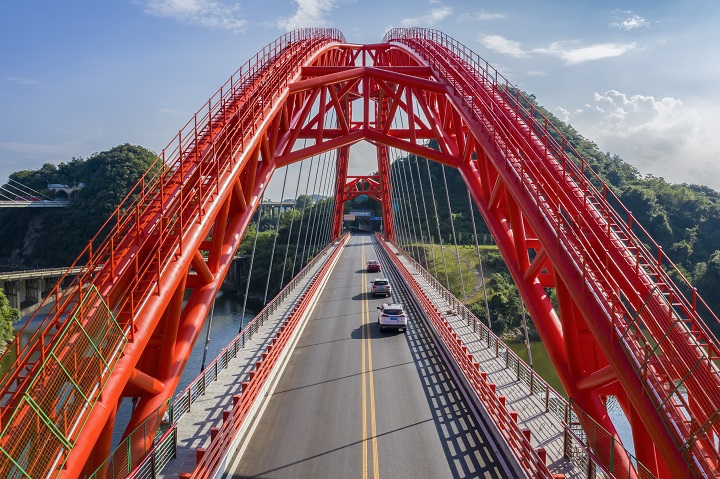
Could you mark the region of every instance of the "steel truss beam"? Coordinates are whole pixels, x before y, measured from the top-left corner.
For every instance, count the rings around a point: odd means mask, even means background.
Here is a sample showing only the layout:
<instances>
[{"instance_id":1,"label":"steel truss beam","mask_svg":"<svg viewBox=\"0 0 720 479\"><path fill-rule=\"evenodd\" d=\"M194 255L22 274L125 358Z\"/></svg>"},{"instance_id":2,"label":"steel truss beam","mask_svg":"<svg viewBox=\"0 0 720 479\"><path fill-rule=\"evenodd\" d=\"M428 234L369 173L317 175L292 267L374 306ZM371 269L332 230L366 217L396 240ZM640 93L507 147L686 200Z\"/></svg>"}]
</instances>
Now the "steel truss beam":
<instances>
[{"instance_id":1,"label":"steel truss beam","mask_svg":"<svg viewBox=\"0 0 720 479\"><path fill-rule=\"evenodd\" d=\"M220 91L186 126L136 188L139 198L122 204L106 226L107 239L95 238L82 258L88 266L69 295L62 297L40 333L24 349L13 343L19 361L2 380L0 452L17 461L43 437L44 454L27 461L27 475L72 477L91 472L109 452L116 409L124 397L137 403L125 433L144 423L149 429L142 441L149 445L155 424L144 422L162 412L174 390L214 298L271 177L277 169L330 150L337 150L333 234L340 235L344 202L359 193L358 184L370 186L361 192L382 201L385 235L394 238L388 148L397 148L458 169L494 238L571 400L583 411L583 425L598 424L615 435L604 402L609 394L617 396L632 425L638 457L658 477L675 477L716 472L720 380L713 362L720 358L716 342L692 308L678 318L676 304L687 304L681 294L652 278L659 268L644 259L645 250L613 215L602 197L568 156L565 139L557 140L536 119L536 112L474 56L438 32L410 30L390 33L392 42L351 46L334 30L307 30L290 33L265 49ZM66 334L68 317L87 331L122 331L122 335L101 337L94 347L105 356L86 359L88 369L66 381L63 361L78 361L75 343L83 334ZM378 173L363 177L348 177L349 147L362 140L377 146ZM600 458L633 469L621 445L605 436L592 445ZM56 382L80 392L64 405L59 391L49 403L43 388ZM98 327L104 304L112 319L104 329ZM656 339L658 346L646 355L644 334ZM558 310L550 301L547 287L557 290ZM678 392L677 381L687 388L687 401ZM392 127L399 116L407 126ZM85 294L91 284L99 296ZM329 114L337 120L327 128Z\"/></svg>"}]
</instances>

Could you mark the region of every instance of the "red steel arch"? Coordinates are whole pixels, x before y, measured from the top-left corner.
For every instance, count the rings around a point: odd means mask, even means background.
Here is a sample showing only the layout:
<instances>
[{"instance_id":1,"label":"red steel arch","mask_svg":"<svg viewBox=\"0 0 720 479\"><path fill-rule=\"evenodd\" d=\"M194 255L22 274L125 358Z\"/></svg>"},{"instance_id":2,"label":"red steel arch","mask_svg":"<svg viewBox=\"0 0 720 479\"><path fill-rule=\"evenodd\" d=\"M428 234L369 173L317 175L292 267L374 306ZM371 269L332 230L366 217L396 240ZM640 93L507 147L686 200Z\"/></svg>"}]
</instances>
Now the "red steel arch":
<instances>
[{"instance_id":1,"label":"red steel arch","mask_svg":"<svg viewBox=\"0 0 720 479\"><path fill-rule=\"evenodd\" d=\"M698 296L687 300L663 268L670 260L649 254L630 215L624 220L609 203L619 203L573 149L522 96L476 55L439 31L414 29L392 30L381 44L351 45L335 30L310 29L288 33L266 48L238 71L184 128L117 211L78 261L88 266L64 296L57 292L57 305L28 344L12 343L18 360L0 382L0 452L34 477L56 474L73 478L91 469L108 454L118 402L126 396L137 401L127 432L165 404L172 394L216 292L274 170L329 150L338 150L336 199L350 198L355 179L346 177L350 145L365 140L378 146L378 176L363 179L382 202L386 236L394 236L387 147L394 147L458 168L498 244L572 401L609 432L614 432L603 400L616 394L632 426L639 459L659 477L710 476L718 473L719 344L700 318ZM597 442L595 453L605 461L629 461L619 447ZM339 233L342 219L342 201L336 201L334 232ZM559 312L550 303L545 287L558 290ZM0 471L6 477L15 466L3 460ZM392 120L401 113L408 124L399 126ZM439 151L426 146L427 140L437 140ZM326 126L330 113L336 118L333 127Z\"/></svg>"}]
</instances>

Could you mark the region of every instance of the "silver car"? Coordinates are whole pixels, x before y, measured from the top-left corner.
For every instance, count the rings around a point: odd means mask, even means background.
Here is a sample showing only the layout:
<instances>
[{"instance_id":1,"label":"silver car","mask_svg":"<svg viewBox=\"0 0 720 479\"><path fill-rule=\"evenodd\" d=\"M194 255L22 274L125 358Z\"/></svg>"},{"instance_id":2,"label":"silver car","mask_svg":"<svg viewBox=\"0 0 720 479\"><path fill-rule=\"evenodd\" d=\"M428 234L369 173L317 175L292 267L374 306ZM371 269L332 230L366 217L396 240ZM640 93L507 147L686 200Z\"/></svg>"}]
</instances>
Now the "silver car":
<instances>
[{"instance_id":1,"label":"silver car","mask_svg":"<svg viewBox=\"0 0 720 479\"><path fill-rule=\"evenodd\" d=\"M383 295L388 297L391 296L391 286L389 280L386 278L374 278L371 282L371 292L372 296Z\"/></svg>"}]
</instances>

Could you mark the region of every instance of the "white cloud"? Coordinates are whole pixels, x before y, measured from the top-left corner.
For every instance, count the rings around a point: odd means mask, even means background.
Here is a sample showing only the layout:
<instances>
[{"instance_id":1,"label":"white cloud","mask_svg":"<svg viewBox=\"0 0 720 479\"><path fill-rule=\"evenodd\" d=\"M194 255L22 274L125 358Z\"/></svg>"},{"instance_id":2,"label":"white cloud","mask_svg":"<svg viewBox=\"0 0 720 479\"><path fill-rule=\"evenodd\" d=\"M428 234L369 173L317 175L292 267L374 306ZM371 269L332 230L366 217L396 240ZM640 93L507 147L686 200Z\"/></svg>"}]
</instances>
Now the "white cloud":
<instances>
[{"instance_id":1,"label":"white cloud","mask_svg":"<svg viewBox=\"0 0 720 479\"><path fill-rule=\"evenodd\" d=\"M629 31L634 29L646 27L649 25L649 21L638 15L634 14L624 19L615 21L610 25L619 29ZM626 13L632 13L630 12L623 12Z\"/></svg>"},{"instance_id":2,"label":"white cloud","mask_svg":"<svg viewBox=\"0 0 720 479\"><path fill-rule=\"evenodd\" d=\"M558 42L554 42L548 47L535 49L534 52L551 55L560 58L567 64L576 64L585 62L620 56L627 52L636 48L637 46L634 42L626 44L616 43L604 43L575 48L564 46Z\"/></svg>"},{"instance_id":3,"label":"white cloud","mask_svg":"<svg viewBox=\"0 0 720 479\"><path fill-rule=\"evenodd\" d=\"M460 16L458 20L461 22L482 21L486 21L504 19L505 15L501 13L494 13L480 12L478 13L465 13Z\"/></svg>"},{"instance_id":4,"label":"white cloud","mask_svg":"<svg viewBox=\"0 0 720 479\"><path fill-rule=\"evenodd\" d=\"M510 40L498 35L485 35L480 38L480 41L483 46L488 49L499 53L509 55L518 58L522 58L527 56L528 52L524 51L520 43L515 41Z\"/></svg>"},{"instance_id":5,"label":"white cloud","mask_svg":"<svg viewBox=\"0 0 720 479\"><path fill-rule=\"evenodd\" d=\"M40 83L36 80L27 78L11 76L6 78L10 83L14 83L18 85L34 85Z\"/></svg>"},{"instance_id":6,"label":"white cloud","mask_svg":"<svg viewBox=\"0 0 720 479\"><path fill-rule=\"evenodd\" d=\"M331 10L335 7L335 0L293 0L297 5L297 10L293 16L281 19L278 22L279 27L289 31L305 27L325 26L328 22L327 16Z\"/></svg>"},{"instance_id":7,"label":"white cloud","mask_svg":"<svg viewBox=\"0 0 720 479\"><path fill-rule=\"evenodd\" d=\"M600 149L618 155L644 173L651 173L673 183L686 182L703 184L715 188L720 188L720 139L710 133L715 127L697 109L685 104L682 100L670 97L658 98L646 95L627 95L614 89L603 93L595 93L592 101L577 109L557 108L556 114L598 145Z\"/></svg>"},{"instance_id":8,"label":"white cloud","mask_svg":"<svg viewBox=\"0 0 720 479\"><path fill-rule=\"evenodd\" d=\"M241 16L241 8L238 3L213 0L137 0L144 5L147 13L160 17L173 19L184 24L197 25L204 27L234 30L239 31L243 29L247 22Z\"/></svg>"},{"instance_id":9,"label":"white cloud","mask_svg":"<svg viewBox=\"0 0 720 479\"><path fill-rule=\"evenodd\" d=\"M547 54L559 58L569 65L619 56L638 47L635 43L603 43L579 47L565 46L559 42L555 42L546 47L531 49L524 49L521 43L496 35L483 35L479 40L484 47L490 50L517 58L524 58L534 54Z\"/></svg>"},{"instance_id":10,"label":"white cloud","mask_svg":"<svg viewBox=\"0 0 720 479\"><path fill-rule=\"evenodd\" d=\"M433 25L438 23L452 14L453 10L451 7L445 6L441 6L432 9L424 15L417 17L401 19L401 24L406 27L411 26L416 26ZM434 4L439 2L430 2Z\"/></svg>"}]
</instances>

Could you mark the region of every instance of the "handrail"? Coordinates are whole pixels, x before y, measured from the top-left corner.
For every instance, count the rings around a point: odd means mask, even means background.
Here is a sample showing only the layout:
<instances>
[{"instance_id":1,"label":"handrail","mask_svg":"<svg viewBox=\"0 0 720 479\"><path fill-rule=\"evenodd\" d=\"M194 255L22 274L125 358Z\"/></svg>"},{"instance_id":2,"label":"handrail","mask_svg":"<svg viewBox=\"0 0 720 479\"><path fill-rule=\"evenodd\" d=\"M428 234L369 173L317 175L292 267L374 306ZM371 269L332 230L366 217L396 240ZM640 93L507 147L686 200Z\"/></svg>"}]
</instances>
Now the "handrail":
<instances>
[{"instance_id":1,"label":"handrail","mask_svg":"<svg viewBox=\"0 0 720 479\"><path fill-rule=\"evenodd\" d=\"M241 393L233 405L228 418L224 421L217 435L198 462L192 474L192 478L202 479L214 476L218 471L224 457L255 404L263 388L266 384L279 359L312 299L323 281L330 268L349 239L349 234L345 233L337 242L337 246L330 256L320 268L304 293L302 297L285 322L285 326L276 335L276 340L267 346L264 358L256 364L255 370L250 373L249 381L243 383Z\"/></svg>"},{"instance_id":2,"label":"handrail","mask_svg":"<svg viewBox=\"0 0 720 479\"><path fill-rule=\"evenodd\" d=\"M60 413L47 404L19 407L20 401L51 347L55 347L62 337L67 344L67 320L83 301L87 284L96 284L102 298L119 297L110 307L124 333L123 341L133 341L136 316L152 295L160 289L160 278L173 263L173 258L186 247L191 226L202 222L206 206L220 189L219 180L235 168L238 152L245 151L245 142L257 133L263 110L257 102L246 102L250 93L271 102L281 95L299 65L329 44L345 40L335 29L305 29L288 33L266 47L238 70L180 131L173 141L164 149L70 268L85 264L63 293L57 287L52 292L55 302L28 340L19 340L36 315L28 320L6 352L17 356L9 371L0 378L0 417L3 421L0 453L10 458L22 455L23 444L11 438L19 434L30 437L30 430L48 426L25 424L21 431L13 425L35 414L54 416ZM52 431L56 440L45 449L61 451L58 460L63 461L83 428L87 407L75 402L72 407L63 409L62 430ZM70 376L69 383L92 401L101 393L106 378L87 375L79 386ZM59 465L51 460L34 459L31 466L41 471ZM125 274L129 282L118 287L117 278ZM103 345L112 350L119 343ZM57 375L67 374L62 371L53 371Z\"/></svg>"},{"instance_id":3,"label":"handrail","mask_svg":"<svg viewBox=\"0 0 720 479\"><path fill-rule=\"evenodd\" d=\"M239 334L231 341L183 391L159 407L132 432L95 471L88 479L124 479L128 477L135 477L148 467L147 462L154 460L156 451L166 449L168 441L176 441L179 421L189 410L192 404L205 394L207 386L218 379L219 372L229 367L230 360L237 357L238 351L243 348L258 330L297 287L322 257L324 257L336 243L332 241L314 256L293 279L289 281L271 301L243 327ZM145 437L144 428L146 424L157 422L157 415L164 410L162 426L156 435L156 440L148 450L142 450L140 456L132 456L132 438L136 431L144 431L141 437ZM163 468L156 465L155 470L159 471Z\"/></svg>"},{"instance_id":4,"label":"handrail","mask_svg":"<svg viewBox=\"0 0 720 479\"><path fill-rule=\"evenodd\" d=\"M386 40L407 45L452 83L463 106L482 123L483 132L492 137L508 172L521 182L521 186L535 204L542 221L551 228L582 280L584 287L596 297L613 330L625 339L620 345L658 412L658 417L678 445L688 466L696 470L712 471L712 467L701 459L707 455L718 455L718 446L711 436L720 429L716 405L720 403L720 371L716 363L720 356L720 345L706 324L698 308L698 302L706 308L705 316L717 322L717 318L694 289L691 302L664 269L664 264L671 266L686 281L657 244L657 261L633 229L633 216L622 206L629 215L626 222L611 203L622 204L601 179L552 125L548 130L548 120L499 73L466 47L441 32L422 29L396 29L387 33ZM593 244L604 245L604 254L625 270L633 269L634 279L646 290L622 288L606 271L602 249L594 248ZM666 388L667 381L680 377L694 398L692 408L679 388ZM562 212L566 206L584 213L573 216L572 222ZM648 331L652 339L640 335L637 324ZM532 160L522 160L516 151L524 151ZM659 347L646 348L648 341L657 342ZM622 297L628 289L634 296ZM688 422L687 414L698 417ZM602 194L596 187L596 183L602 186Z\"/></svg>"},{"instance_id":5,"label":"handrail","mask_svg":"<svg viewBox=\"0 0 720 479\"><path fill-rule=\"evenodd\" d=\"M516 369L517 379L522 381L525 386L529 388L530 395L535 395L537 391L545 393L546 412L550 413L563 424L566 434L577 440L594 467L599 468L616 477L630 477L630 471L619 471L614 469L614 465L604 465L580 436L585 434L572 429L571 424L576 423L580 415L593 425L593 430L605 435L607 440L611 443L618 442L616 438L582 410L578 405L567 400L565 396L558 392L546 381L511 348L483 322L460 300L451 293L446 287L407 252L396 243L391 242L396 249L402 253L407 260L440 295L453 308L460 313L469 326L472 322L473 333L479 333L480 341L487 342L487 348L495 348L498 358L501 354L500 344L504 350L506 369ZM650 479L654 477L650 471L638 461L623 444L622 447L641 473L641 477ZM575 464L580 467L586 464Z\"/></svg>"},{"instance_id":6,"label":"handrail","mask_svg":"<svg viewBox=\"0 0 720 479\"><path fill-rule=\"evenodd\" d=\"M386 241L378 240L386 257L394 266L422 308L425 314L470 385L474 393L482 403L501 435L528 477L537 478L552 478L551 473L532 446L529 439L521 431L517 423L495 393L494 387L489 384L474 358L468 354L467 349L426 293L413 278L406 266L399 261L390 249Z\"/></svg>"}]
</instances>

